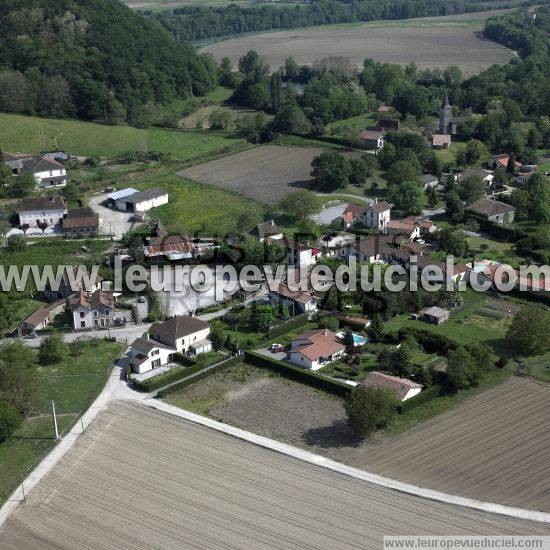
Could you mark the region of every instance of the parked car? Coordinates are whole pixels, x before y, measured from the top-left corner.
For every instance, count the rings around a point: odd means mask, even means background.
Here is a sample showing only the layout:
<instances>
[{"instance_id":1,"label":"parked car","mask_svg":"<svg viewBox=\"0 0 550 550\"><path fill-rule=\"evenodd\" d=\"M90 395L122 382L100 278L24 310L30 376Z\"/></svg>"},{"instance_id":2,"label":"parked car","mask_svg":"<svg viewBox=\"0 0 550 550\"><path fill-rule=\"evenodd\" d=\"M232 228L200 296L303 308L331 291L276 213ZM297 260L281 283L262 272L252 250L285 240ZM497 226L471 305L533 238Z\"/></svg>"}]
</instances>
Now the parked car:
<instances>
[{"instance_id":1,"label":"parked car","mask_svg":"<svg viewBox=\"0 0 550 550\"><path fill-rule=\"evenodd\" d=\"M284 350L284 348L281 344L275 343L270 345L270 351L273 353L277 353L285 351Z\"/></svg>"}]
</instances>

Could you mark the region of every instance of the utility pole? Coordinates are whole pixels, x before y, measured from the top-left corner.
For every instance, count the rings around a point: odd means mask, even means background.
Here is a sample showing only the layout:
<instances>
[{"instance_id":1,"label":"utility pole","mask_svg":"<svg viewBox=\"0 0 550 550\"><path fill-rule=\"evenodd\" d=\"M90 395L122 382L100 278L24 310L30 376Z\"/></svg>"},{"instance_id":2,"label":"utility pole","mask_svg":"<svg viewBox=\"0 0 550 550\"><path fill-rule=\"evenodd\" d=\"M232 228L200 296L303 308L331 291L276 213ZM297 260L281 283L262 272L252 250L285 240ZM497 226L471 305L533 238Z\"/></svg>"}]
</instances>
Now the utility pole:
<instances>
[{"instance_id":1,"label":"utility pole","mask_svg":"<svg viewBox=\"0 0 550 550\"><path fill-rule=\"evenodd\" d=\"M55 403L53 399L51 402L52 408L52 412L54 424L55 434L55 439L58 440L60 439L58 429L56 414Z\"/></svg>"}]
</instances>

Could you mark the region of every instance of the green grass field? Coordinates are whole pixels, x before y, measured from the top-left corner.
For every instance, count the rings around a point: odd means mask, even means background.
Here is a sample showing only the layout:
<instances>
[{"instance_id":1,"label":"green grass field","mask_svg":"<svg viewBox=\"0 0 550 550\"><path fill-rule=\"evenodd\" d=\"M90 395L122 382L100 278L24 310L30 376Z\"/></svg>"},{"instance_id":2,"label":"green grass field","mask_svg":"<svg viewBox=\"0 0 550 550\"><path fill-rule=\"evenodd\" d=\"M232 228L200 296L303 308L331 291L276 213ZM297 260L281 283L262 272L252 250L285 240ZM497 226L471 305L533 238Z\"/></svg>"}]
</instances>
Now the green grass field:
<instances>
[{"instance_id":1,"label":"green grass field","mask_svg":"<svg viewBox=\"0 0 550 550\"><path fill-rule=\"evenodd\" d=\"M466 240L471 249L475 249L478 250L478 257L508 264L515 268L519 267L519 263L518 258L515 252L515 248L513 243L508 243L475 237L467 237Z\"/></svg>"},{"instance_id":2,"label":"green grass field","mask_svg":"<svg viewBox=\"0 0 550 550\"><path fill-rule=\"evenodd\" d=\"M436 150L435 153L437 157L443 166L456 163L456 154L465 149L466 144L463 142L459 142L455 141L451 143L450 148L446 149Z\"/></svg>"},{"instance_id":3,"label":"green grass field","mask_svg":"<svg viewBox=\"0 0 550 550\"><path fill-rule=\"evenodd\" d=\"M253 209L263 215L264 206L242 196L211 186L194 182L168 170L153 175L147 175L131 181L131 185L139 190L160 186L168 190L170 195L170 203L154 209L149 212L150 217L158 217L166 226L175 225L181 226L188 232L203 232L207 234L223 234L238 229L239 216Z\"/></svg>"},{"instance_id":4,"label":"green grass field","mask_svg":"<svg viewBox=\"0 0 550 550\"><path fill-rule=\"evenodd\" d=\"M110 156L129 151L157 151L170 154L180 160L187 160L213 153L237 151L246 146L246 141L232 133L221 131L186 131L156 128L140 129L123 125L111 126L66 119L50 119L10 114L0 113L0 149L9 152L36 153L51 149L63 149L69 154L87 156L93 155Z\"/></svg>"},{"instance_id":5,"label":"green grass field","mask_svg":"<svg viewBox=\"0 0 550 550\"><path fill-rule=\"evenodd\" d=\"M118 358L123 348L120 344L96 340L76 343L72 346L72 350L79 351L78 355L69 355L59 364L46 367L39 367L38 390L35 416L26 419L11 439L0 444L0 503L4 501L20 482L55 444L52 418L49 412L50 400L55 400L58 413L58 425L61 433L67 430L78 418L81 412L85 410L100 392L106 381L114 360Z\"/></svg>"}]
</instances>

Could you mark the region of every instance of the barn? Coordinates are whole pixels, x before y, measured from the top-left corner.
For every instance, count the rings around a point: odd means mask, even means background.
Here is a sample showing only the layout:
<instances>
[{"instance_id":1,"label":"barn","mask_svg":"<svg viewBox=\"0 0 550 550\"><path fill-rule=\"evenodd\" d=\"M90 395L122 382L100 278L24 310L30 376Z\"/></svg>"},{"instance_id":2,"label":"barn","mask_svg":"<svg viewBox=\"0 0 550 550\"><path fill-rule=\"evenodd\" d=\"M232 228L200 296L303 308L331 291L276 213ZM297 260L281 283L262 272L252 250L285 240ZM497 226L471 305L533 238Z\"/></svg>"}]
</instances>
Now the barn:
<instances>
[{"instance_id":1,"label":"barn","mask_svg":"<svg viewBox=\"0 0 550 550\"><path fill-rule=\"evenodd\" d=\"M137 213L140 212L145 212L155 207L168 203L168 192L159 188L154 188L140 192L137 192L119 197L115 201L115 205L118 210Z\"/></svg>"}]
</instances>

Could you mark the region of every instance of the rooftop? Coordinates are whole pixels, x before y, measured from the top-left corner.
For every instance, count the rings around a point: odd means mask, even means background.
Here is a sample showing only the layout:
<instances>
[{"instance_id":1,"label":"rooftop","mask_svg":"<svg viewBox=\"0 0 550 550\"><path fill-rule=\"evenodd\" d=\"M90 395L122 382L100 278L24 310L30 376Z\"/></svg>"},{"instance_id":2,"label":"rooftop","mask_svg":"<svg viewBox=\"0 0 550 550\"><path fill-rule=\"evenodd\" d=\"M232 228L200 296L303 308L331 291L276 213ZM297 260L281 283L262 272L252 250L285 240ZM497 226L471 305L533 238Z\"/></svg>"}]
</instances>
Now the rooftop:
<instances>
[{"instance_id":1,"label":"rooftop","mask_svg":"<svg viewBox=\"0 0 550 550\"><path fill-rule=\"evenodd\" d=\"M303 304L310 302L314 297L310 293L302 291L297 290L295 291L290 289L288 285L280 283L272 292L276 293L282 296Z\"/></svg>"},{"instance_id":2,"label":"rooftop","mask_svg":"<svg viewBox=\"0 0 550 550\"><path fill-rule=\"evenodd\" d=\"M468 206L466 209L486 216L492 216L506 213L516 210L513 206L502 202L485 198L481 198L476 201Z\"/></svg>"},{"instance_id":3,"label":"rooftop","mask_svg":"<svg viewBox=\"0 0 550 550\"><path fill-rule=\"evenodd\" d=\"M125 200L130 203L135 204L143 202L149 200L167 195L168 193L167 191L160 188L153 188L127 196Z\"/></svg>"},{"instance_id":4,"label":"rooftop","mask_svg":"<svg viewBox=\"0 0 550 550\"><path fill-rule=\"evenodd\" d=\"M50 196L34 197L26 197L21 200L20 212L35 211L62 210L66 210L67 206L63 198L57 195L48 195Z\"/></svg>"},{"instance_id":5,"label":"rooftop","mask_svg":"<svg viewBox=\"0 0 550 550\"><path fill-rule=\"evenodd\" d=\"M335 333L327 329L316 329L307 331L298 336L295 340L307 340L305 344L292 348L291 352L296 352L303 355L310 360L314 361L322 357L327 357L345 349L345 346Z\"/></svg>"},{"instance_id":6,"label":"rooftop","mask_svg":"<svg viewBox=\"0 0 550 550\"><path fill-rule=\"evenodd\" d=\"M99 215L93 211L90 207L83 207L69 210L66 217L63 221L63 229L70 229L94 227L97 228L99 225Z\"/></svg>"},{"instance_id":7,"label":"rooftop","mask_svg":"<svg viewBox=\"0 0 550 550\"><path fill-rule=\"evenodd\" d=\"M400 400L403 400L411 389L422 389L423 386L410 380L386 374L376 371L370 372L361 384L367 387L373 387L393 390L397 395Z\"/></svg>"},{"instance_id":8,"label":"rooftop","mask_svg":"<svg viewBox=\"0 0 550 550\"><path fill-rule=\"evenodd\" d=\"M133 188L127 188L107 194L107 199L111 200L115 200L139 193L139 191Z\"/></svg>"},{"instance_id":9,"label":"rooftop","mask_svg":"<svg viewBox=\"0 0 550 550\"><path fill-rule=\"evenodd\" d=\"M174 340L184 337L202 330L209 328L208 323L194 317L181 315L179 316L175 316L161 323L151 327L150 332L152 337L161 336Z\"/></svg>"}]
</instances>

